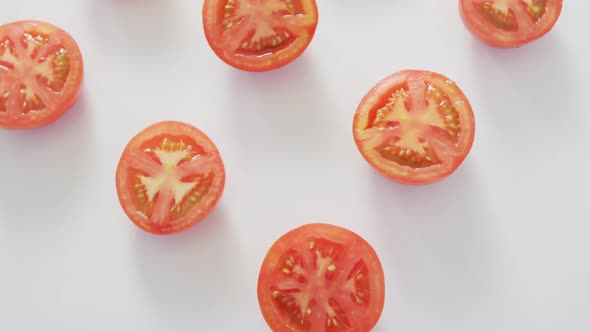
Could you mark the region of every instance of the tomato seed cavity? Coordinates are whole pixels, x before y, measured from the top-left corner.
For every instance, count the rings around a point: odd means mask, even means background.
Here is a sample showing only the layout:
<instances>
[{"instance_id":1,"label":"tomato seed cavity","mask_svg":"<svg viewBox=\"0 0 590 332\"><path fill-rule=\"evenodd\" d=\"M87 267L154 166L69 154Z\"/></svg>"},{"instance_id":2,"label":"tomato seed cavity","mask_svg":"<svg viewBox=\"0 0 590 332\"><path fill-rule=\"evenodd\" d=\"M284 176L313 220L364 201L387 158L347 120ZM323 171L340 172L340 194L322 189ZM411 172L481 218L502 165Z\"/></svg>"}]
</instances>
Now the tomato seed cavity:
<instances>
[{"instance_id":1,"label":"tomato seed cavity","mask_svg":"<svg viewBox=\"0 0 590 332\"><path fill-rule=\"evenodd\" d=\"M400 88L393 92L385 105L376 111L375 117L371 126L380 128L389 127L393 127L399 125L399 121L388 121L387 116L390 113L394 111L397 103L406 103L410 95L409 91L404 88Z\"/></svg>"},{"instance_id":2,"label":"tomato seed cavity","mask_svg":"<svg viewBox=\"0 0 590 332\"><path fill-rule=\"evenodd\" d=\"M475 3L474 5L478 13L494 26L499 29L506 31L518 31L519 27L514 13L512 9L508 9L504 11L495 7L494 2L486 1L482 3Z\"/></svg>"},{"instance_id":3,"label":"tomato seed cavity","mask_svg":"<svg viewBox=\"0 0 590 332\"><path fill-rule=\"evenodd\" d=\"M526 0L521 0L524 6L526 6L527 11L534 23L536 23L541 20L542 17L546 14L547 6L547 0L532 0L524 1Z\"/></svg>"},{"instance_id":4,"label":"tomato seed cavity","mask_svg":"<svg viewBox=\"0 0 590 332\"><path fill-rule=\"evenodd\" d=\"M43 85L47 86L51 90L55 92L59 92L63 90L64 87L70 72L70 61L66 49L60 48L48 56L44 59L40 59L41 61L35 68L37 81Z\"/></svg>"},{"instance_id":5,"label":"tomato seed cavity","mask_svg":"<svg viewBox=\"0 0 590 332\"><path fill-rule=\"evenodd\" d=\"M347 282L348 288L351 292L351 297L352 301L360 305L368 305L370 298L370 288L369 281L366 277L368 274L368 269L364 260L360 259L355 265L347 277L348 283Z\"/></svg>"},{"instance_id":6,"label":"tomato seed cavity","mask_svg":"<svg viewBox=\"0 0 590 332\"><path fill-rule=\"evenodd\" d=\"M287 316L290 322L296 326L304 330L309 330L311 327L310 315L312 311L311 307L314 302L310 302L306 308L302 308L299 301L296 296L301 296L301 291L297 289L287 290L279 290L273 289L271 293L275 304L276 304L280 311Z\"/></svg>"},{"instance_id":7,"label":"tomato seed cavity","mask_svg":"<svg viewBox=\"0 0 590 332\"><path fill-rule=\"evenodd\" d=\"M283 254L280 260L281 264L279 268L281 272L285 277L292 278L300 282L305 282L306 280L303 274L304 268L301 256L294 250L289 250Z\"/></svg>"},{"instance_id":8,"label":"tomato seed cavity","mask_svg":"<svg viewBox=\"0 0 590 332\"><path fill-rule=\"evenodd\" d=\"M0 90L0 112L5 112L7 111L6 107L6 103L10 94L9 92Z\"/></svg>"},{"instance_id":9,"label":"tomato seed cavity","mask_svg":"<svg viewBox=\"0 0 590 332\"><path fill-rule=\"evenodd\" d=\"M291 43L293 39L291 34L286 31L275 31L273 35L268 36L255 40L251 37L244 41L240 47L239 52L244 53L265 53L271 50L279 49L284 47Z\"/></svg>"},{"instance_id":10,"label":"tomato seed cavity","mask_svg":"<svg viewBox=\"0 0 590 332\"><path fill-rule=\"evenodd\" d=\"M454 143L458 142L461 131L461 126L458 112L451 102L450 98L438 88L429 83L426 94L427 100L435 105L438 105L438 111L444 123L444 129L438 128L444 134L446 138L450 140Z\"/></svg>"},{"instance_id":11,"label":"tomato seed cavity","mask_svg":"<svg viewBox=\"0 0 590 332\"><path fill-rule=\"evenodd\" d=\"M0 70L4 69L5 70L13 70L17 61L15 54L15 46L13 42L7 37L0 41Z\"/></svg>"},{"instance_id":12,"label":"tomato seed cavity","mask_svg":"<svg viewBox=\"0 0 590 332\"><path fill-rule=\"evenodd\" d=\"M423 143L422 151L418 151L411 148L405 148L397 145L399 137L386 141L386 144L376 148L383 158L396 162L400 165L412 168L423 168L439 164L443 163L442 162L437 155L434 150L429 147L427 143Z\"/></svg>"},{"instance_id":13,"label":"tomato seed cavity","mask_svg":"<svg viewBox=\"0 0 590 332\"><path fill-rule=\"evenodd\" d=\"M351 328L348 318L345 312L340 305L336 299L330 298L328 301L329 308L326 314L326 321L325 325L326 331L334 332L346 330Z\"/></svg>"},{"instance_id":14,"label":"tomato seed cavity","mask_svg":"<svg viewBox=\"0 0 590 332\"><path fill-rule=\"evenodd\" d=\"M21 112L22 114L26 114L32 111L38 111L43 110L46 106L38 95L36 94L30 89L23 84L20 87L20 92L23 102L21 106L22 107Z\"/></svg>"},{"instance_id":15,"label":"tomato seed cavity","mask_svg":"<svg viewBox=\"0 0 590 332\"><path fill-rule=\"evenodd\" d=\"M21 41L22 46L26 49L26 53L29 58L33 59L37 58L39 52L42 47L46 45L49 39L47 35L40 33L36 31L28 31L23 34Z\"/></svg>"}]
</instances>

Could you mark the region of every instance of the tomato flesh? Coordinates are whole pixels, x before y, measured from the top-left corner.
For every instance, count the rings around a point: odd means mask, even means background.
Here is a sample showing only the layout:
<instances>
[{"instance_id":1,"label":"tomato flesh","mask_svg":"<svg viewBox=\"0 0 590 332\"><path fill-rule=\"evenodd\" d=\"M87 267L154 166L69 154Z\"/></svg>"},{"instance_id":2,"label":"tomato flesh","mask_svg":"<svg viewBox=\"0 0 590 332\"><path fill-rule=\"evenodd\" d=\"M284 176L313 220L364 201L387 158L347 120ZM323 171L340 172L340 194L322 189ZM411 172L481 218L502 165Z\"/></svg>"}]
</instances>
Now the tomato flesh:
<instances>
[{"instance_id":1,"label":"tomato flesh","mask_svg":"<svg viewBox=\"0 0 590 332\"><path fill-rule=\"evenodd\" d=\"M550 31L556 23L562 10L562 0L460 0L460 10L463 21L467 28L478 38L491 45L499 47L519 47L542 37Z\"/></svg>"},{"instance_id":2,"label":"tomato flesh","mask_svg":"<svg viewBox=\"0 0 590 332\"><path fill-rule=\"evenodd\" d=\"M152 233L163 234L179 232L195 224L207 215L217 202L222 192L225 181L225 171L219 152L207 136L195 127L179 122L168 121L155 124L145 129L133 138L124 151L117 169L117 188L122 207L130 219L140 227Z\"/></svg>"},{"instance_id":3,"label":"tomato flesh","mask_svg":"<svg viewBox=\"0 0 590 332\"><path fill-rule=\"evenodd\" d=\"M267 254L260 271L258 286L258 297L263 316L273 331L368 331L374 327L379 319L384 305L384 279L382 267L376 253L366 241L356 234L341 227L325 224L308 224L292 230L276 241Z\"/></svg>"},{"instance_id":4,"label":"tomato flesh","mask_svg":"<svg viewBox=\"0 0 590 332\"><path fill-rule=\"evenodd\" d=\"M0 26L0 127L11 129L26 129L44 126L58 119L70 108L77 98L80 89L83 73L83 65L81 55L77 45L71 36L59 28L48 23L35 21L20 21Z\"/></svg>"},{"instance_id":5,"label":"tomato flesh","mask_svg":"<svg viewBox=\"0 0 590 332\"><path fill-rule=\"evenodd\" d=\"M205 0L203 8L203 22L207 41L218 57L229 65L242 70L255 72L272 70L288 64L301 55L309 45L314 35L318 20L318 14L315 0L227 0L223 1Z\"/></svg>"},{"instance_id":6,"label":"tomato flesh","mask_svg":"<svg viewBox=\"0 0 590 332\"><path fill-rule=\"evenodd\" d=\"M381 173L392 179L403 183L416 184L432 183L448 176L463 162L470 150L474 139L475 126L473 112L467 99L454 82L439 74L426 71L406 70L389 76L375 86L362 100L355 114L353 125L353 135L358 148L364 158Z\"/></svg>"}]
</instances>

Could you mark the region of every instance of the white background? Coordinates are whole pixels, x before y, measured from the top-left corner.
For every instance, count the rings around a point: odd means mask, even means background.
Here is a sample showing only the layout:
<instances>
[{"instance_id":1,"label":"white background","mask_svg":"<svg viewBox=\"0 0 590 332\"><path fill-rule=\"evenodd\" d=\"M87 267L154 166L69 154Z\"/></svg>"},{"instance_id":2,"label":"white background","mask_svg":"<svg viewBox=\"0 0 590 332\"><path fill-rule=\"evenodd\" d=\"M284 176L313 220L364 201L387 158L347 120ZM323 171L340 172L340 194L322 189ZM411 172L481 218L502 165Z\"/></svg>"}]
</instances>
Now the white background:
<instances>
[{"instance_id":1,"label":"white background","mask_svg":"<svg viewBox=\"0 0 590 332\"><path fill-rule=\"evenodd\" d=\"M587 34L589 1L567 1L557 28L540 41L520 49L496 50L477 42L461 24L456 0L386 1L320 0L320 23L314 40L305 55L289 66L271 73L253 74L237 71L218 60L205 42L200 13L202 1L24 0L1 2L0 23L23 19L40 19L59 25L76 38L85 58L86 77L82 95L75 108L56 123L43 129L22 132L0 131L0 331L268 331L255 298L258 269L268 248L281 234L304 223L320 221L342 225L360 234L376 248L386 272L387 302L376 331L464 332L531 331L590 331L590 210L588 201L590 184L590 52ZM401 186L376 174L361 157L352 140L351 118L362 96L383 77L406 68L435 70L456 81L470 99L476 115L477 134L471 155L454 175L441 183L420 187ZM124 146L133 135L154 122L171 119L189 122L204 130L217 144L228 169L224 196L213 213L197 227L176 236L158 237L142 232L127 219L118 203L114 180L115 168Z\"/></svg>"}]
</instances>

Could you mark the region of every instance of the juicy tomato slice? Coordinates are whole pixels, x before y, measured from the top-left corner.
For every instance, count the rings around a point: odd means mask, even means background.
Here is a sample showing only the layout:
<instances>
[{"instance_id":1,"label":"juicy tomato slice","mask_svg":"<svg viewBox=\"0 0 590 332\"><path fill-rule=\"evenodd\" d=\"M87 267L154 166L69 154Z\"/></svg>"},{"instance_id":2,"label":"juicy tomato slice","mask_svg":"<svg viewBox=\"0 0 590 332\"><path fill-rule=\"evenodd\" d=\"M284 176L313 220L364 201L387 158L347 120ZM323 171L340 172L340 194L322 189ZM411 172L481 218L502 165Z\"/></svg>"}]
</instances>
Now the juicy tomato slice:
<instances>
[{"instance_id":1,"label":"juicy tomato slice","mask_svg":"<svg viewBox=\"0 0 590 332\"><path fill-rule=\"evenodd\" d=\"M166 121L154 124L146 128L131 139L121 156L116 172L116 185L120 203L127 216L138 226L144 230L156 234L168 234L180 232L196 224L209 214L222 195L225 183L225 171L223 162L217 148L207 135L193 126L178 121Z\"/></svg>"},{"instance_id":2,"label":"juicy tomato slice","mask_svg":"<svg viewBox=\"0 0 590 332\"><path fill-rule=\"evenodd\" d=\"M463 22L472 33L484 42L497 47L519 47L542 37L554 27L561 13L563 0L460 0L460 11Z\"/></svg>"},{"instance_id":3,"label":"juicy tomato slice","mask_svg":"<svg viewBox=\"0 0 590 332\"><path fill-rule=\"evenodd\" d=\"M63 30L51 24L37 21L19 21L0 26L0 127L11 129L28 129L44 126L57 120L72 106L78 97L83 77L83 60L79 49L73 38Z\"/></svg>"},{"instance_id":4,"label":"juicy tomato slice","mask_svg":"<svg viewBox=\"0 0 590 332\"><path fill-rule=\"evenodd\" d=\"M355 114L353 122L353 134L357 147L364 158L376 169L385 176L402 183L413 184L423 184L435 182L449 176L464 160L472 147L475 131L474 115L466 97L454 82L440 74L427 71L407 70L393 74L380 82L364 96Z\"/></svg>"},{"instance_id":5,"label":"juicy tomato slice","mask_svg":"<svg viewBox=\"0 0 590 332\"><path fill-rule=\"evenodd\" d=\"M272 70L290 63L302 54L309 45L315 33L318 21L318 12L315 0L205 0L203 8L203 22L206 38L210 46L219 58L231 66L242 70L256 72Z\"/></svg>"},{"instance_id":6,"label":"juicy tomato slice","mask_svg":"<svg viewBox=\"0 0 590 332\"><path fill-rule=\"evenodd\" d=\"M305 225L290 231L278 239L269 250L260 269L257 292L260 307L265 320L274 332L310 331L317 332L326 331L335 332L339 331L362 332L370 331L379 321L384 305L385 293L384 273L378 256L368 242L350 230L329 224L314 223Z\"/></svg>"}]
</instances>

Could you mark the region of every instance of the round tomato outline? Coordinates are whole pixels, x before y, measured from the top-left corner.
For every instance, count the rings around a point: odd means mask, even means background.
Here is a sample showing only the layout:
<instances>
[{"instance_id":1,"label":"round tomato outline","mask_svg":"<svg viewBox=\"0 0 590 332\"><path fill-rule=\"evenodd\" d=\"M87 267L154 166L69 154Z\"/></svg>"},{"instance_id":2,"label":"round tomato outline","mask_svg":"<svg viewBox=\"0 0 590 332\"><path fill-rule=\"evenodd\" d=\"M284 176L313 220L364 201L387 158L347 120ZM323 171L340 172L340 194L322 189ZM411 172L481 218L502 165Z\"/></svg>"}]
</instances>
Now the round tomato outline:
<instances>
[{"instance_id":1,"label":"round tomato outline","mask_svg":"<svg viewBox=\"0 0 590 332\"><path fill-rule=\"evenodd\" d=\"M551 18L543 28L523 36L519 32L513 33L507 32L490 26L484 23L476 24L480 21L472 17L478 14L472 9L467 10L466 7L474 1L471 0L459 0L459 11L462 22L469 32L479 40L491 46L499 48L518 48L536 41L547 35L555 26L560 19L563 6L563 0L548 0L548 10L543 19L547 17ZM509 38L511 34L518 38ZM550 6L549 3L557 6Z\"/></svg>"},{"instance_id":2,"label":"round tomato outline","mask_svg":"<svg viewBox=\"0 0 590 332\"><path fill-rule=\"evenodd\" d=\"M259 271L257 282L257 295L260 311L267 325L275 332L294 332L283 320L281 314L276 312L270 291L267 286L269 281L273 281L272 274L283 253L290 249L293 242L308 236L323 238L332 241L346 244L347 249L351 243L356 251L363 253L367 267L370 271L371 277L372 294L379 295L372 298L370 307L366 311L370 317L360 329L352 329L351 332L360 332L369 331L375 327L381 319L385 305L386 290L385 273L379 255L369 242L354 231L338 225L320 222L315 222L301 225L286 232L273 242L263 259Z\"/></svg>"},{"instance_id":3,"label":"round tomato outline","mask_svg":"<svg viewBox=\"0 0 590 332\"><path fill-rule=\"evenodd\" d=\"M168 120L154 123L135 134L127 144L121 154L116 170L115 182L119 203L127 217L139 228L147 232L158 235L168 235L182 232L195 226L205 219L214 209L218 204L225 190L226 176L225 164L217 147L208 135L195 126L181 121ZM172 227L164 225L155 225L139 215L133 201L134 193L128 190L129 186L133 186L133 180L127 178L126 174L129 167L127 159L130 151L138 149L143 143L163 134L174 135L184 135L190 137L209 154L213 154L218 162L218 167L212 184L208 193L199 204L193 207L181 218L182 222L174 223Z\"/></svg>"},{"instance_id":4,"label":"round tomato outline","mask_svg":"<svg viewBox=\"0 0 590 332\"><path fill-rule=\"evenodd\" d=\"M354 114L352 129L354 143L365 161L380 174L391 180L402 184L415 185L427 185L441 181L453 174L459 168L470 153L474 144L476 128L475 121L475 114L467 97L455 82L444 75L429 70L405 69L394 73L386 77L373 86L362 98ZM428 167L433 170L427 173L422 169L413 171L392 161L387 160L381 161L369 156L358 135L365 129L361 129L366 123L366 113L370 112L388 91L394 86L402 85L410 75L417 75L431 78L433 83L438 82L437 87L447 94L454 105L457 100L461 100L465 113L458 110L463 130L467 129L467 139L462 139L463 150L452 159L451 167L441 172L438 166ZM443 88L443 84L450 85L455 91L451 93ZM413 174L399 174L398 168L404 169Z\"/></svg>"},{"instance_id":5,"label":"round tomato outline","mask_svg":"<svg viewBox=\"0 0 590 332\"><path fill-rule=\"evenodd\" d=\"M59 101L46 106L44 110L32 114L38 116L20 118L16 121L4 121L2 116L0 116L0 128L12 130L27 129L34 129L46 126L51 124L62 118L69 111L70 111L80 96L84 79L84 73L85 69L84 60L79 46L73 36L63 29L54 24L38 20L20 20L4 24L0 26L0 37L6 36L6 32L15 29L24 30L37 29L52 35L58 34L61 39L64 47L68 52L68 56L70 60L70 72L63 88L57 95ZM63 94L64 90L67 94Z\"/></svg>"},{"instance_id":6,"label":"round tomato outline","mask_svg":"<svg viewBox=\"0 0 590 332\"><path fill-rule=\"evenodd\" d=\"M303 41L301 45L292 52L288 52L285 56L279 56L275 53L267 59L252 60L246 57L241 61L235 61L233 56L226 56L226 50L221 46L217 45L216 40L221 38L218 36L217 17L210 18L218 11L217 5L221 2L214 0L205 0L202 9L202 24L206 40L210 48L218 58L228 65L236 69L248 72L265 72L272 71L287 66L302 56L309 47L315 36L319 22L319 12L316 0L299 0L302 1L310 1L312 7L314 24L312 28L308 30L308 35ZM287 48L294 47L292 45Z\"/></svg>"}]
</instances>

